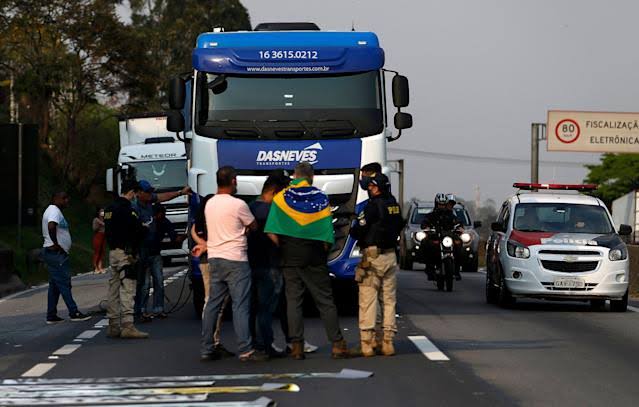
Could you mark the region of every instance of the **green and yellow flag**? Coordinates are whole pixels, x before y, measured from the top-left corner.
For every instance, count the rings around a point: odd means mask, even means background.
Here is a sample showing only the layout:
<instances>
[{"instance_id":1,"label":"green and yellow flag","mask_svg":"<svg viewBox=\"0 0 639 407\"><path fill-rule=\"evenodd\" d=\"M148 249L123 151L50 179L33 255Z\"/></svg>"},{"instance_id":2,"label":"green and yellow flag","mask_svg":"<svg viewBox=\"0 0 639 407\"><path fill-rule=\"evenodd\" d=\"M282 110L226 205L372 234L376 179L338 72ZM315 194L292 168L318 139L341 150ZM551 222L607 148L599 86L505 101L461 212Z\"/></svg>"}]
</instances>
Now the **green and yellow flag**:
<instances>
[{"instance_id":1,"label":"green and yellow flag","mask_svg":"<svg viewBox=\"0 0 639 407\"><path fill-rule=\"evenodd\" d=\"M334 244L334 234L332 222L332 215L328 198L321 190L312 186L304 179L295 179L290 186L276 195L273 200L265 227L265 232L305 239L316 240Z\"/></svg>"}]
</instances>

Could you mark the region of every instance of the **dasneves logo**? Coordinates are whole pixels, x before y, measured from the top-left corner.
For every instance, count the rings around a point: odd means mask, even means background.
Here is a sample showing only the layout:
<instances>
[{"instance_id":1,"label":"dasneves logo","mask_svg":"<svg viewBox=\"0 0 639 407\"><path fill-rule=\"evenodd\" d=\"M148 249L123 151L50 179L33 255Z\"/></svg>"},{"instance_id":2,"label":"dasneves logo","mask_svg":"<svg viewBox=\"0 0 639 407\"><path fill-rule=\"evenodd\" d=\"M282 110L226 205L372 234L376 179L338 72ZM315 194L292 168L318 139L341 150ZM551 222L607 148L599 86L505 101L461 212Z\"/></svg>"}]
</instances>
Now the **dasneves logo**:
<instances>
[{"instance_id":1,"label":"dasneves logo","mask_svg":"<svg viewBox=\"0 0 639 407\"><path fill-rule=\"evenodd\" d=\"M324 149L319 142L311 145L301 150L259 150L255 161L261 165L280 165L300 162L304 161L315 165L318 161L318 152Z\"/></svg>"}]
</instances>

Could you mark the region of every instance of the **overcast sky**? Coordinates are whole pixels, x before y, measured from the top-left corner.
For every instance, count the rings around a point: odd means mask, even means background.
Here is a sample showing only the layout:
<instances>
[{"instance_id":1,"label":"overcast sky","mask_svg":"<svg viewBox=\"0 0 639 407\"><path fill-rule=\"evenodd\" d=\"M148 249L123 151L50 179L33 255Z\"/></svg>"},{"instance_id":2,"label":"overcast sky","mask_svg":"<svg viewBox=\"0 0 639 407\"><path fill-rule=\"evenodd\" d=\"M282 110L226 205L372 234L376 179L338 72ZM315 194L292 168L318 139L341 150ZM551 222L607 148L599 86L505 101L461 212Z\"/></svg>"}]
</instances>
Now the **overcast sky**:
<instances>
[{"instance_id":1,"label":"overcast sky","mask_svg":"<svg viewBox=\"0 0 639 407\"><path fill-rule=\"evenodd\" d=\"M636 44L639 33L639 2L634 0L395 0L241 0L250 12L252 24L271 21L312 21L329 30L350 30L353 23L358 31L376 31L386 54L386 67L400 71L409 77L411 88L411 106L406 110L413 114L415 124L400 140L389 145L390 158L404 158L406 162L406 198L414 196L430 199L437 191L454 192L467 199L474 200L476 187L480 188L482 201L490 197L499 201L514 190L510 187L514 181L528 181L530 176L530 126L532 122L545 122L547 109L621 111L638 111L636 87L639 82L639 49ZM596 155L579 153L569 154L548 153L543 151L541 157L540 181L581 182L587 173L581 164L599 161Z\"/></svg>"}]
</instances>

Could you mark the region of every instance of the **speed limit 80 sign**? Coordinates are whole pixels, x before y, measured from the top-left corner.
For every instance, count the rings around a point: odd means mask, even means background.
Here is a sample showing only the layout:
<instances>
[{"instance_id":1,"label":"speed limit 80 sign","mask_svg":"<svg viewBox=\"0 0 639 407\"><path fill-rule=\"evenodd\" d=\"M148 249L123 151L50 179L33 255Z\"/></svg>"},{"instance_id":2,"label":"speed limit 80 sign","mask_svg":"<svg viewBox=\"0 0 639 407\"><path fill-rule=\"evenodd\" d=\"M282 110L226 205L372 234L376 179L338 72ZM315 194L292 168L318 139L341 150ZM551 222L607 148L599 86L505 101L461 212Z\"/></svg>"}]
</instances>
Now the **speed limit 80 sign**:
<instances>
[{"instance_id":1,"label":"speed limit 80 sign","mask_svg":"<svg viewBox=\"0 0 639 407\"><path fill-rule=\"evenodd\" d=\"M548 151L598 152L630 152L639 153L639 113L588 112L578 111L555 111L548 111L547 131Z\"/></svg>"}]
</instances>

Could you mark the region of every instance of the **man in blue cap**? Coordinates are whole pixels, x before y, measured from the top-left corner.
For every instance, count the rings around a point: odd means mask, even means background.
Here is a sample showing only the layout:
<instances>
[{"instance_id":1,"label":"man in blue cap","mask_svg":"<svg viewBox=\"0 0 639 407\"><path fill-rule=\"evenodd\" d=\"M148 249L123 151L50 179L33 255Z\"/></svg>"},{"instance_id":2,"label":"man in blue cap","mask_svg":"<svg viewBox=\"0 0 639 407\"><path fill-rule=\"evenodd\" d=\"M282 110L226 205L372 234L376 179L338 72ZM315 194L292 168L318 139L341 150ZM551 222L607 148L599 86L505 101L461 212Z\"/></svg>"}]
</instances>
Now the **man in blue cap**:
<instances>
[{"instance_id":1,"label":"man in blue cap","mask_svg":"<svg viewBox=\"0 0 639 407\"><path fill-rule=\"evenodd\" d=\"M154 187L146 180L139 180L139 190L134 207L143 225L151 229L155 227L154 220L153 204L167 201L183 195L189 194L191 190L188 186L176 191L156 193ZM135 315L139 322L151 322L151 315L143 314L142 309L143 297L148 295L148 290L144 293L145 282L149 279L151 270L150 259L151 261L150 249L153 245L153 233L148 233L140 248L138 267L138 277L136 287L136 294L134 311ZM162 268L152 270L156 273L162 273ZM162 281L162 279L156 277L155 281Z\"/></svg>"}]
</instances>

